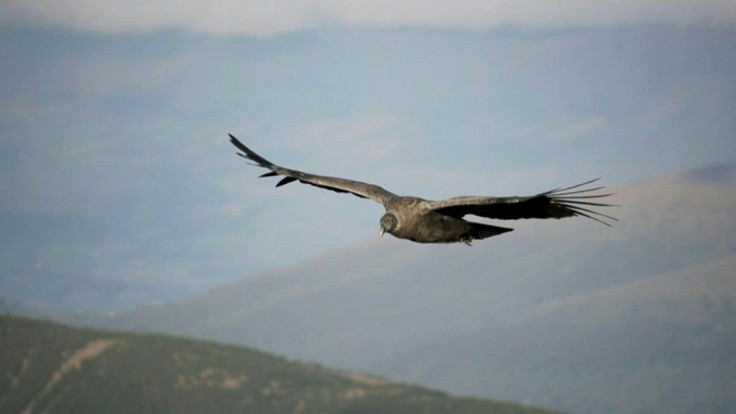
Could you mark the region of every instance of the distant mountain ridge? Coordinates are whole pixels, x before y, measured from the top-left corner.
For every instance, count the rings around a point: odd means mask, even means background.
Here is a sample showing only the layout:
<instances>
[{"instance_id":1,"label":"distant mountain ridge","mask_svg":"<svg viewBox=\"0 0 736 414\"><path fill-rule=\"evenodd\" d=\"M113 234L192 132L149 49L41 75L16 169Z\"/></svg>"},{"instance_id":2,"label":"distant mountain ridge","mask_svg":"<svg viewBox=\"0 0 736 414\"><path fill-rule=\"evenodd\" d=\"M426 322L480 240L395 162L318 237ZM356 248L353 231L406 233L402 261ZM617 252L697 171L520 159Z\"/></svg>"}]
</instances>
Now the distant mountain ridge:
<instances>
[{"instance_id":1,"label":"distant mountain ridge","mask_svg":"<svg viewBox=\"0 0 736 414\"><path fill-rule=\"evenodd\" d=\"M736 412L736 352L731 345L736 342L736 280L733 276L736 253L736 182L720 168L713 180L690 174L615 189L615 202L623 206L612 213L622 220L610 229L583 220L515 222L516 232L472 246L423 246L384 238L360 243L289 268L246 278L186 302L132 312L110 321L110 325L127 329L162 331L252 345L292 357L428 385L458 393L522 401L577 413L700 412Z\"/></svg>"},{"instance_id":2,"label":"distant mountain ridge","mask_svg":"<svg viewBox=\"0 0 736 414\"><path fill-rule=\"evenodd\" d=\"M207 413L251 412L256 413L454 413L543 414L549 411L507 403L453 397L441 392L392 383L379 378L298 363L250 349L158 335L142 335L74 328L36 320L0 315L0 343L3 349L0 360L4 375L0 376L0 412L45 413Z\"/></svg>"}]
</instances>

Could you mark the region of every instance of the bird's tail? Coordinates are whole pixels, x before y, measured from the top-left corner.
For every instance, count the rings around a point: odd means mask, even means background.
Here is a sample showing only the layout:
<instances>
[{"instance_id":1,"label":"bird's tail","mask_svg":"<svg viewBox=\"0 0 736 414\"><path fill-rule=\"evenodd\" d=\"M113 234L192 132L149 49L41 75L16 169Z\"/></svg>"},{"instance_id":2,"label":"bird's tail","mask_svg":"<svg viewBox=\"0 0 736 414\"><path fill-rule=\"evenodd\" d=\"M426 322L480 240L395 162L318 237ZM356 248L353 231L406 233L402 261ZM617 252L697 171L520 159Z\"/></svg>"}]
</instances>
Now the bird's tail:
<instances>
[{"instance_id":1,"label":"bird's tail","mask_svg":"<svg viewBox=\"0 0 736 414\"><path fill-rule=\"evenodd\" d=\"M472 239L476 239L478 240L487 238L502 234L513 230L512 228L508 228L473 222L468 222L472 228L470 236Z\"/></svg>"}]
</instances>

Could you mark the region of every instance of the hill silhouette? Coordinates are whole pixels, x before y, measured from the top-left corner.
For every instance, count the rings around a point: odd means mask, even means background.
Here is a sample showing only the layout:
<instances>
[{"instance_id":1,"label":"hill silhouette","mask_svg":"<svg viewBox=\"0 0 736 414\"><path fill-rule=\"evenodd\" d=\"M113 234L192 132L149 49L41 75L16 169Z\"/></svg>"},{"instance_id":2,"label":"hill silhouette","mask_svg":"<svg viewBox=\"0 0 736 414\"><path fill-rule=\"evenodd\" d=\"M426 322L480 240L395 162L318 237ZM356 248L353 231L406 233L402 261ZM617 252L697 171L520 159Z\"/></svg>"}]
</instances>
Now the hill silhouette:
<instances>
[{"instance_id":1,"label":"hill silhouette","mask_svg":"<svg viewBox=\"0 0 736 414\"><path fill-rule=\"evenodd\" d=\"M378 378L296 362L251 349L159 335L144 335L74 328L44 321L0 315L0 343L3 349L0 360L4 375L0 376L0 412L31 413L39 412L110 413L133 413L242 412L263 413L494 413L543 414L549 411L512 404L476 399L454 397L444 393L413 386L401 385Z\"/></svg>"}]
</instances>

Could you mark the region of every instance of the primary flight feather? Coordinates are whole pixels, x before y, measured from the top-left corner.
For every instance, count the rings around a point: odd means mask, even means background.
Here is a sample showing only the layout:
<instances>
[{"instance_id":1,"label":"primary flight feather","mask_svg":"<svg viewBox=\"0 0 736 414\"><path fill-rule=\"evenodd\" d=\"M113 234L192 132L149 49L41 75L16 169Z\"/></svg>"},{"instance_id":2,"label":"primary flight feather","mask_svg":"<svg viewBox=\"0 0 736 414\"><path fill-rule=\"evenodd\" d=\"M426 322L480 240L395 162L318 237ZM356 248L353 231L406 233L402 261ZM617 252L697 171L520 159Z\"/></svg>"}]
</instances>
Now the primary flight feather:
<instances>
[{"instance_id":1,"label":"primary flight feather","mask_svg":"<svg viewBox=\"0 0 736 414\"><path fill-rule=\"evenodd\" d=\"M531 196L517 197L462 196L438 201L433 201L411 196L399 196L377 185L341 178L312 174L279 166L265 159L244 145L230 133L230 142L241 151L238 155L269 171L259 177L283 176L276 188L295 181L342 193L349 193L381 203L386 211L380 221L380 234L387 232L397 237L421 243L445 243L462 242L469 244L474 240L482 239L508 232L514 229L464 220L463 216L471 214L482 217L505 220L536 218L543 219L582 216L610 226L605 220L615 218L590 209L594 207L609 207L614 205L595 201L611 195L594 193L604 187L584 188L598 179L572 186L552 190Z\"/></svg>"}]
</instances>

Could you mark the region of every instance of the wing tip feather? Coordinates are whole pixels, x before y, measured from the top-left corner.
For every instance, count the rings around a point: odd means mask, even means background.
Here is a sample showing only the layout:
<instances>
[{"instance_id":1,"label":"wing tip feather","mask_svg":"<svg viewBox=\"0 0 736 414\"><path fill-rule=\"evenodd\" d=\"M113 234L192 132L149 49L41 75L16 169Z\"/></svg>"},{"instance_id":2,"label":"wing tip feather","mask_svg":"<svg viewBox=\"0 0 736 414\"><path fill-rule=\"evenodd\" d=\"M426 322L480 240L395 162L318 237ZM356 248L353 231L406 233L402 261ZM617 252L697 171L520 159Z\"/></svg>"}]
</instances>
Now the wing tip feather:
<instances>
[{"instance_id":1,"label":"wing tip feather","mask_svg":"<svg viewBox=\"0 0 736 414\"><path fill-rule=\"evenodd\" d=\"M286 176L280 180L275 186L277 188L290 183L297 180L298 179L288 176Z\"/></svg>"},{"instance_id":2,"label":"wing tip feather","mask_svg":"<svg viewBox=\"0 0 736 414\"><path fill-rule=\"evenodd\" d=\"M572 186L558 189L543 193L550 199L550 203L561 207L568 211L571 216L582 216L599 222L607 226L612 227L612 225L603 219L619 221L619 219L609 215L583 207L583 206L604 207L620 207L620 205L608 203L601 203L583 200L595 199L609 197L616 193L596 194L589 194L604 188L606 186L601 186L590 188L580 188L586 185L599 181L601 177ZM579 189L574 191L569 190Z\"/></svg>"}]
</instances>

